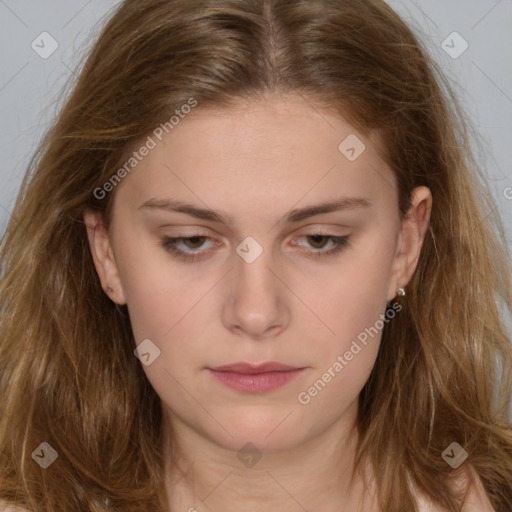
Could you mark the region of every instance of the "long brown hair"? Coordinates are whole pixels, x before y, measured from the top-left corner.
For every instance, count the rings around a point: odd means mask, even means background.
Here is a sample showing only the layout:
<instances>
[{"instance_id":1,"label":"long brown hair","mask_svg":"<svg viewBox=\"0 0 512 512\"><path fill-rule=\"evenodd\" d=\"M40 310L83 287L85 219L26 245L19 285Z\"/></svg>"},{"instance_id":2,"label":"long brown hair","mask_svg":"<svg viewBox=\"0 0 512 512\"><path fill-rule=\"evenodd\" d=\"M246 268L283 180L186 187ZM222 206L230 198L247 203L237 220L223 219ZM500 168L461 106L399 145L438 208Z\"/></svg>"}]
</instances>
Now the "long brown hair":
<instances>
[{"instance_id":1,"label":"long brown hair","mask_svg":"<svg viewBox=\"0 0 512 512\"><path fill-rule=\"evenodd\" d=\"M27 171L1 245L0 320L0 497L36 512L107 511L117 508L131 512L162 509L163 465L161 447L163 431L160 401L133 354L135 344L126 308L117 306L104 293L94 267L82 215L86 207L103 212L107 226L115 190L103 197L93 192L110 180L139 141L194 97L198 108L230 106L234 100L299 92L309 103L341 115L365 134L376 128L383 139L382 157L396 173L401 219L407 214L411 189L422 184L431 189L434 207L417 269L408 286L401 313L385 326L376 365L360 396L358 464L367 459L374 466L380 506L386 512L418 510L409 484L452 512L461 507L450 478L454 473L441 454L455 440L469 453L468 462L479 476L497 512L512 511L512 432L507 412L511 391L511 345L503 315L510 312L512 301L512 275L500 218L470 149L472 130L449 84L412 31L382 0L126 0L116 8L85 62L52 128L43 140ZM46 442L59 456L46 470L34 462L32 453L47 448Z\"/></svg>"}]
</instances>

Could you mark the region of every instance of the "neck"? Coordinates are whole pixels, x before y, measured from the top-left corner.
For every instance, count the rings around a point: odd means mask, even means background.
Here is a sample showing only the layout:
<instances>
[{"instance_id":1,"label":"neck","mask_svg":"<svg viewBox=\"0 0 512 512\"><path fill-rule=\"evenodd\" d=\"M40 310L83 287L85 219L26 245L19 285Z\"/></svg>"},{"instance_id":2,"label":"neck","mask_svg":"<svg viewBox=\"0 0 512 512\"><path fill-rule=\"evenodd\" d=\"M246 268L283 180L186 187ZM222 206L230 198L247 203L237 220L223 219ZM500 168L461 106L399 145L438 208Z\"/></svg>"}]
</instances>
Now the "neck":
<instances>
[{"instance_id":1,"label":"neck","mask_svg":"<svg viewBox=\"0 0 512 512\"><path fill-rule=\"evenodd\" d=\"M369 499L360 474L354 467L357 439L356 414L352 414L349 422L345 417L337 420L326 430L292 449L259 453L246 456L217 444L183 424L171 414L166 414L167 420L171 422L173 437L172 444L168 436L164 448L166 456L166 491L170 512L181 511L197 512L227 510L259 511L263 509L287 512L302 510L321 510L327 512L354 511L370 511ZM180 449L170 450L171 444Z\"/></svg>"}]
</instances>

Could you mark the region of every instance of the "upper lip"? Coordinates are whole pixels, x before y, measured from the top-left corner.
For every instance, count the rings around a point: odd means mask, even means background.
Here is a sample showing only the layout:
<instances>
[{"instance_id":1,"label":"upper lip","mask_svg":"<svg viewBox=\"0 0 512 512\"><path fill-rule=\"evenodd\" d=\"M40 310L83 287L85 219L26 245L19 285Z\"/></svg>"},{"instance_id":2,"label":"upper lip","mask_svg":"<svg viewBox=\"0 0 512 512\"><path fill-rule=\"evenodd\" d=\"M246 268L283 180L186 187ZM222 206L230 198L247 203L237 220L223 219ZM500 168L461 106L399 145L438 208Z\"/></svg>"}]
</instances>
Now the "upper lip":
<instances>
[{"instance_id":1,"label":"upper lip","mask_svg":"<svg viewBox=\"0 0 512 512\"><path fill-rule=\"evenodd\" d=\"M295 367L275 362L268 362L259 364L255 364L240 362L235 363L211 368L211 370L218 371L229 371L238 373L251 374L276 371L290 371L300 369L299 367Z\"/></svg>"}]
</instances>

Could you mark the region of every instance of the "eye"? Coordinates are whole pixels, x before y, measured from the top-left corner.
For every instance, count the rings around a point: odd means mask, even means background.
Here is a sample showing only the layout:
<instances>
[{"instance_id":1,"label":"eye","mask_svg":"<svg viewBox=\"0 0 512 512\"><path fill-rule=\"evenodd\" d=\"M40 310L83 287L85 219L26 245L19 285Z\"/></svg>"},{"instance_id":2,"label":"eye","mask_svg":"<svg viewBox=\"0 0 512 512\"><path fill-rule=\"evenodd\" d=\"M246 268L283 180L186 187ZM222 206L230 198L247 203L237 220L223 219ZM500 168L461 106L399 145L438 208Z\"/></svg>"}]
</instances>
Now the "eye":
<instances>
[{"instance_id":1,"label":"eye","mask_svg":"<svg viewBox=\"0 0 512 512\"><path fill-rule=\"evenodd\" d=\"M209 237L199 235L195 235L190 237L178 237L174 238L165 236L161 238L160 245L170 253L185 261L195 261L204 257L205 257L205 251L200 251L202 252L184 250L178 247L178 243L185 242L190 243L192 247L185 245L190 249L200 249L203 245L205 240L210 240Z\"/></svg>"},{"instance_id":2,"label":"eye","mask_svg":"<svg viewBox=\"0 0 512 512\"><path fill-rule=\"evenodd\" d=\"M349 235L339 236L319 233L317 234L312 234L304 235L298 239L304 238L313 240L313 248L319 249L323 249L326 245L325 241L331 242L331 248L326 250L308 251L309 255L315 258L337 254L349 244ZM318 245L323 246L319 248Z\"/></svg>"},{"instance_id":3,"label":"eye","mask_svg":"<svg viewBox=\"0 0 512 512\"><path fill-rule=\"evenodd\" d=\"M208 240L213 240L209 237L199 235L195 235L190 237L162 237L159 244L167 251L183 261L196 261L206 258L209 251L204 249L204 243ZM306 251L310 257L314 258L333 255L339 252L349 244L349 236L337 236L319 233L317 234L304 235L298 239L306 238L313 240L313 249L319 249ZM331 249L324 250L326 243L331 242ZM301 245L295 243L291 245Z\"/></svg>"}]
</instances>

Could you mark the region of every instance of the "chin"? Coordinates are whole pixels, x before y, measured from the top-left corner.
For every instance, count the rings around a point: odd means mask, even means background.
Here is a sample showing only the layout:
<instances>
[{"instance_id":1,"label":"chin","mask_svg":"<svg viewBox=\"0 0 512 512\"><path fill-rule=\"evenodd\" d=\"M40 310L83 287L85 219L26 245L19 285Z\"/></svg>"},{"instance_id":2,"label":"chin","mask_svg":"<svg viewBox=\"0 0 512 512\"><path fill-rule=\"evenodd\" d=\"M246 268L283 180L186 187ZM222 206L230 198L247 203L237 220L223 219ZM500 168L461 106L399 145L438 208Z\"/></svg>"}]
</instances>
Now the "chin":
<instances>
[{"instance_id":1,"label":"chin","mask_svg":"<svg viewBox=\"0 0 512 512\"><path fill-rule=\"evenodd\" d=\"M300 443L301 437L293 414L282 407L270 412L262 410L256 411L254 405L250 410L233 413L229 417L217 418L220 424L229 432L231 436L223 429L216 430L217 434L221 433L221 438L217 435L212 440L230 450L237 451L250 442L262 452L276 452L292 448Z\"/></svg>"}]
</instances>

